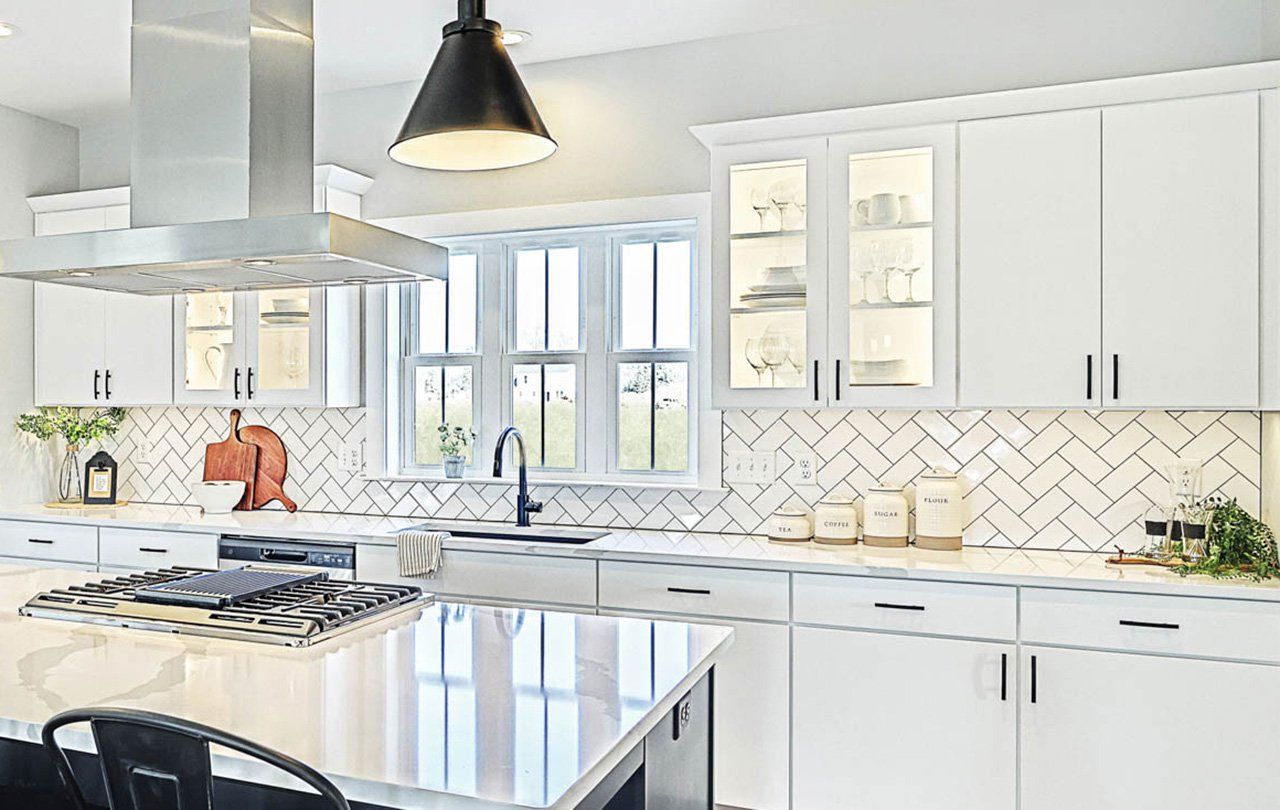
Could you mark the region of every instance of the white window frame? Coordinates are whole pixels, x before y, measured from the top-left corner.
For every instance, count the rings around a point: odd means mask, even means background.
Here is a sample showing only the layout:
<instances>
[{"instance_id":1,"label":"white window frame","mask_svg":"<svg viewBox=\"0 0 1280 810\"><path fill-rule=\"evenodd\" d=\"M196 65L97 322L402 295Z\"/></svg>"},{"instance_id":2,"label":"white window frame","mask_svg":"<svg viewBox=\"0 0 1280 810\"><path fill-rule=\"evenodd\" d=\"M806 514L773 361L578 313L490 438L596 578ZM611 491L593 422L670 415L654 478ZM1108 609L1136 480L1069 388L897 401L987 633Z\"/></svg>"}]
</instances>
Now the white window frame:
<instances>
[{"instance_id":1,"label":"white window frame","mask_svg":"<svg viewBox=\"0 0 1280 810\"><path fill-rule=\"evenodd\" d=\"M584 462L582 471L530 470L530 478L544 484L593 485L722 492L722 415L710 407L710 320L700 312L699 303L709 300L711 284L710 194L686 194L380 219L373 224L452 247L485 244L481 259L479 344L481 372L475 383L485 391L476 401L479 468L467 472L470 483L493 482L486 474L488 451L499 429L509 421L507 388L509 381L505 352L499 357L489 347L507 345L505 250L493 256L495 241L553 236L546 231L562 229L558 236L594 231L610 237L601 241L608 272L593 272L597 266L584 256L580 264L584 348L588 351L579 395L588 416L579 422L579 430L590 436L609 435L608 442L578 443ZM611 458L616 440L616 368L611 374L614 339L612 288L612 240L621 232L659 231L692 224L694 295L692 301L690 399L691 469L686 473L618 472ZM366 322L367 335L366 478L371 480L444 481L439 468L410 469L400 466L401 427L400 364L388 360L389 348L401 346L400 295L371 287ZM596 398L607 395L609 407L594 407ZM598 356L587 344L599 336Z\"/></svg>"}]
</instances>

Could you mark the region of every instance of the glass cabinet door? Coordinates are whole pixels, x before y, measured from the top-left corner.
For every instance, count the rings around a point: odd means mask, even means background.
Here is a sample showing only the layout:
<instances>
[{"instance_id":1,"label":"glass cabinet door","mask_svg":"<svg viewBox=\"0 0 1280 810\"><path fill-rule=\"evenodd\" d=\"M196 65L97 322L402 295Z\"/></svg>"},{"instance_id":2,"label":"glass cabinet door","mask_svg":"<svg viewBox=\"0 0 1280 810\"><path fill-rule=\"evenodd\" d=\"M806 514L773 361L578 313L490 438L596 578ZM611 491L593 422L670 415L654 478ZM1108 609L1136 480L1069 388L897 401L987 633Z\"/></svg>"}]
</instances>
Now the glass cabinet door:
<instances>
[{"instance_id":1,"label":"glass cabinet door","mask_svg":"<svg viewBox=\"0 0 1280 810\"><path fill-rule=\"evenodd\" d=\"M954 126L943 126L850 135L831 139L830 165L835 176L832 186L830 333L833 360L831 405L884 406L951 405L955 399L954 238Z\"/></svg>"},{"instance_id":2,"label":"glass cabinet door","mask_svg":"<svg viewBox=\"0 0 1280 810\"><path fill-rule=\"evenodd\" d=\"M815 374L825 342L822 324L825 317L824 292L826 288L824 142L819 140L726 149L717 155L716 171L723 196L715 201L716 255L714 278L716 305L728 307L716 315L717 361L714 365L717 405L761 406L813 404L820 395Z\"/></svg>"},{"instance_id":3,"label":"glass cabinet door","mask_svg":"<svg viewBox=\"0 0 1280 810\"><path fill-rule=\"evenodd\" d=\"M294 288L270 290L247 293L250 299L250 326L246 396L250 404L275 405L298 405L319 404L322 394L320 362L323 349L322 315L324 304L322 288Z\"/></svg>"},{"instance_id":4,"label":"glass cabinet door","mask_svg":"<svg viewBox=\"0 0 1280 810\"><path fill-rule=\"evenodd\" d=\"M175 322L182 354L183 374L176 387L175 400L181 404L224 404L236 402L243 393L244 385L243 354L243 326L239 309L240 298L237 293L220 291L190 294L175 298Z\"/></svg>"}]
</instances>

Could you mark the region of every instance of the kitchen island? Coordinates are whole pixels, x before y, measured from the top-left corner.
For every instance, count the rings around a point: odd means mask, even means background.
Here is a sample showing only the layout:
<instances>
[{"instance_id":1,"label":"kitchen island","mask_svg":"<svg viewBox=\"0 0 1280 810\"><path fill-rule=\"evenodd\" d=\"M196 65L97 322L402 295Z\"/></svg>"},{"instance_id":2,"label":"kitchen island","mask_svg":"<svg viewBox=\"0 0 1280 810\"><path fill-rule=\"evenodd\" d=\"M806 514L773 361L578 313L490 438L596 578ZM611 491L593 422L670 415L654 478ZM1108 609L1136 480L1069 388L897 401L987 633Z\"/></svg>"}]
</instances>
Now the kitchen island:
<instances>
[{"instance_id":1,"label":"kitchen island","mask_svg":"<svg viewBox=\"0 0 1280 810\"><path fill-rule=\"evenodd\" d=\"M731 642L732 631L723 627L523 609L483 607L439 602L304 649L20 617L16 609L37 592L93 580L94 574L2 566L0 578L0 787L41 772L40 729L48 717L72 707L117 706L171 714L231 731L300 759L332 778L350 800L374 808L709 808L712 668ZM213 769L234 788L273 791L294 787L285 776L237 756L218 754ZM92 745L86 728L67 734L65 745L89 751ZM290 793L277 793L270 806L289 808ZM678 798L662 793L674 786L693 787ZM678 720L687 705L687 726Z\"/></svg>"}]
</instances>

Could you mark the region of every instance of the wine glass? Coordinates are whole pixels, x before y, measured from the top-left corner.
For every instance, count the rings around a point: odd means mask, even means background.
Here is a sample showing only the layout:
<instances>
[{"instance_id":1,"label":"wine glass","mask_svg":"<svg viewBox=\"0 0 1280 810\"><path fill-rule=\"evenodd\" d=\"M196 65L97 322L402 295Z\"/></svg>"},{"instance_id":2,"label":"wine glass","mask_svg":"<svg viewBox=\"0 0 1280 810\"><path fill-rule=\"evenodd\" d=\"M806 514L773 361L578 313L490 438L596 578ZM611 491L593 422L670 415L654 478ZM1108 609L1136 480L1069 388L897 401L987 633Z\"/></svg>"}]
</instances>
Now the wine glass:
<instances>
[{"instance_id":1,"label":"wine glass","mask_svg":"<svg viewBox=\"0 0 1280 810\"><path fill-rule=\"evenodd\" d=\"M890 272L894 268L896 258L895 249L890 243L877 240L871 243L871 250L872 272L881 274L883 281L883 292L877 294L877 298L886 301L890 301L888 284Z\"/></svg>"},{"instance_id":2,"label":"wine glass","mask_svg":"<svg viewBox=\"0 0 1280 810\"><path fill-rule=\"evenodd\" d=\"M806 216L807 202L804 185L800 184L795 188L792 201L798 213L798 217L797 228L802 229L806 228Z\"/></svg>"},{"instance_id":3,"label":"wine glass","mask_svg":"<svg viewBox=\"0 0 1280 810\"><path fill-rule=\"evenodd\" d=\"M771 387L777 387L777 370L788 358L790 351L790 342L784 334L767 330L760 340L760 355L761 359L769 369L771 376Z\"/></svg>"},{"instance_id":4,"label":"wine glass","mask_svg":"<svg viewBox=\"0 0 1280 810\"><path fill-rule=\"evenodd\" d=\"M759 231L765 231L765 217L772 205L769 195L768 189L761 187L752 187L750 195L750 204L759 217Z\"/></svg>"},{"instance_id":5,"label":"wine glass","mask_svg":"<svg viewBox=\"0 0 1280 810\"><path fill-rule=\"evenodd\" d=\"M865 245L856 245L852 247L850 259L851 273L860 279L860 298L852 302L853 304L864 303L869 303L867 279L874 271L871 253L870 249Z\"/></svg>"},{"instance_id":6,"label":"wine glass","mask_svg":"<svg viewBox=\"0 0 1280 810\"><path fill-rule=\"evenodd\" d=\"M781 180L769 185L768 195L770 202L779 210L779 231L786 230L787 211L793 206L795 197L795 189L792 183L786 180Z\"/></svg>"},{"instance_id":7,"label":"wine glass","mask_svg":"<svg viewBox=\"0 0 1280 810\"><path fill-rule=\"evenodd\" d=\"M921 265L914 260L914 243L909 239L904 239L900 245L896 255L896 261L897 267L907 279L908 288L905 302L914 302L912 276L921 269Z\"/></svg>"},{"instance_id":8,"label":"wine glass","mask_svg":"<svg viewBox=\"0 0 1280 810\"><path fill-rule=\"evenodd\" d=\"M763 371L768 367L762 358L760 346L761 342L761 338L750 338L746 341L744 353L746 361L757 374L757 387L763 387Z\"/></svg>"}]
</instances>

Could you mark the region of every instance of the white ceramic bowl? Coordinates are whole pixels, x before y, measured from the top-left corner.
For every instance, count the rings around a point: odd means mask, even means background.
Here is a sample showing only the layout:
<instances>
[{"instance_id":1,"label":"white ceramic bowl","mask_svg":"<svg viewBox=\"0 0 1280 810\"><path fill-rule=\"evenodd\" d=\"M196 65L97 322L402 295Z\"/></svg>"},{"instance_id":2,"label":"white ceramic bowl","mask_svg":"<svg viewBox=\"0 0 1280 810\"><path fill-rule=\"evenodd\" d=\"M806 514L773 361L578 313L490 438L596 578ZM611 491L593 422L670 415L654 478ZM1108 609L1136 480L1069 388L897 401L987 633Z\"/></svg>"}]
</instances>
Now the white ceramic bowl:
<instances>
[{"instance_id":1,"label":"white ceramic bowl","mask_svg":"<svg viewBox=\"0 0 1280 810\"><path fill-rule=\"evenodd\" d=\"M194 498L206 514L230 514L244 495L245 481L215 481L198 482L191 485L191 491Z\"/></svg>"}]
</instances>

